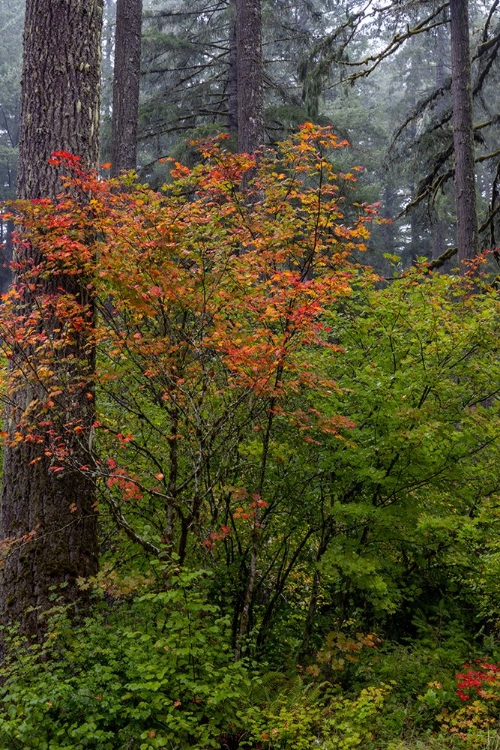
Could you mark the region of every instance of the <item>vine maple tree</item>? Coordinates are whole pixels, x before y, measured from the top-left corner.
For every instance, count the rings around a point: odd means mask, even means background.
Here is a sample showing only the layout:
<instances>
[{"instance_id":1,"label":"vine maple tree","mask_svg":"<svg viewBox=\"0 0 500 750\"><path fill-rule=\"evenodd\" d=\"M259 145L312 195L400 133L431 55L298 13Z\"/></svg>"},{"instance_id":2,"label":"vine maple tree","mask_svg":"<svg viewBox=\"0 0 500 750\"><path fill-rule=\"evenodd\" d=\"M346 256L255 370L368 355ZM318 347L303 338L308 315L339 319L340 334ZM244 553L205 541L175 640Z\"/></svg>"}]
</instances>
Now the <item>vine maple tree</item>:
<instances>
[{"instance_id":1,"label":"vine maple tree","mask_svg":"<svg viewBox=\"0 0 500 750\"><path fill-rule=\"evenodd\" d=\"M237 630L242 638L249 628L260 550L269 540L274 519L284 512L272 489L270 463L276 464L275 431L286 432L289 440L316 442L323 433L341 437L352 423L338 415L318 412L301 401L304 391L332 392L337 386L308 357L316 349L338 350L323 320L323 310L351 292L352 281L365 273L352 260L352 251L364 248L374 209L346 202L344 188L355 180L355 172L336 173L335 151L347 145L328 130L305 124L297 135L256 157L225 151L222 137L200 146L202 163L192 169L171 163L171 181L158 193L127 178L107 181L82 169L78 158L58 151L52 163L66 168L65 191L56 202L46 199L16 203L24 227L16 242L34 242L39 249L41 262L24 269L18 285L6 297L1 313L2 346L8 358L14 344L37 352L27 363L18 358L6 389L28 380L42 387L46 400L24 414L13 440L42 442L55 474L76 468L97 482L102 504L127 535L150 553L176 553L182 564L189 549L198 549L201 556L212 554L219 541L229 539L241 567ZM83 422L70 420L58 405L61 394L78 386L78 373L66 368L71 382L61 382L60 369L52 366L80 335L99 351L95 384L99 405L97 418L90 431ZM89 280L89 295L98 318L65 290L41 296L27 317L19 313L18 298L41 277L75 274ZM85 448L86 461L76 466L71 446L76 436ZM254 175L245 190L254 194L250 201L241 189L242 179L249 170ZM291 538L281 552L284 581ZM292 533L298 550L311 532ZM57 336L43 325L44 320L59 321ZM348 224L343 204L356 214Z\"/></svg>"}]
</instances>

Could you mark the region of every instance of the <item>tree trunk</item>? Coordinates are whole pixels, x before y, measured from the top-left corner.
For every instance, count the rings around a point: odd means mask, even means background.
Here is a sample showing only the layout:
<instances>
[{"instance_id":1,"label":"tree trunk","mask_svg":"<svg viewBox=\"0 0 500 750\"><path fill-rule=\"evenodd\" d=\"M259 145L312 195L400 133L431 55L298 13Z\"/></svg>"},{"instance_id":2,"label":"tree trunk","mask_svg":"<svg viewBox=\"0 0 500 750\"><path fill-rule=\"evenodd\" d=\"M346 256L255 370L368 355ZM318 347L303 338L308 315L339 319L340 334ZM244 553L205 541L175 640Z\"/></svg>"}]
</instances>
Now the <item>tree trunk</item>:
<instances>
[{"instance_id":1,"label":"tree trunk","mask_svg":"<svg viewBox=\"0 0 500 750\"><path fill-rule=\"evenodd\" d=\"M393 185L392 176L387 169L386 176L386 180L384 187L383 217L388 220L388 223L384 225L384 252L394 255L395 251L395 230L393 222L393 218L395 214L395 196L396 192Z\"/></svg>"},{"instance_id":2,"label":"tree trunk","mask_svg":"<svg viewBox=\"0 0 500 750\"><path fill-rule=\"evenodd\" d=\"M235 142L237 142L238 134L238 69L237 37L236 12L235 0L230 3L229 50L228 87L227 91L228 99L228 108L227 125L230 134L235 137Z\"/></svg>"},{"instance_id":3,"label":"tree trunk","mask_svg":"<svg viewBox=\"0 0 500 750\"><path fill-rule=\"evenodd\" d=\"M13 237L14 225L13 221L10 219L2 225L3 233L2 240L3 248L0 254L0 295L6 294L11 284L12 278L11 265L13 258Z\"/></svg>"},{"instance_id":4,"label":"tree trunk","mask_svg":"<svg viewBox=\"0 0 500 750\"><path fill-rule=\"evenodd\" d=\"M101 81L100 104L101 118L100 141L100 159L104 162L111 162L111 137L112 103L113 75L116 17L116 0L104 0L103 15L102 45Z\"/></svg>"},{"instance_id":5,"label":"tree trunk","mask_svg":"<svg viewBox=\"0 0 500 750\"><path fill-rule=\"evenodd\" d=\"M47 396L38 380L23 378L23 363L28 362L33 373L38 364L36 349L25 340L15 344L12 354L9 399L5 428L10 437L4 453L3 485L0 512L0 534L3 539L16 540L6 555L2 576L2 616L4 622L19 621L26 634L40 637L43 630L37 615L51 606L52 593L62 594L66 602L83 602L77 579L97 572L97 523L93 482L78 470L87 457L88 447L71 428L67 440L73 468L52 472L45 437L42 442L15 442L12 438L29 411L29 424L36 427L41 419L41 407ZM60 170L49 164L49 158L55 150L67 151L81 157L83 165L95 165L98 158L100 60L100 39L102 20L102 0L28 0L26 9L22 87L18 194L21 199L55 198L60 190ZM53 362L54 379L61 384L61 392L51 412L43 411L43 419L72 426L77 422L89 436L94 417L93 396L94 349L85 334L75 334L71 342L66 341ZM27 266L39 263L41 259L36 247L23 245L18 253L19 268L14 277L14 287L19 293L17 312L21 319L36 312L39 301L48 296L71 295L85 307L91 323L92 309L85 280L78 276L35 277L30 285L23 283L23 273ZM40 332L50 332L55 349L63 327L55 315L38 323Z\"/></svg>"},{"instance_id":6,"label":"tree trunk","mask_svg":"<svg viewBox=\"0 0 500 750\"><path fill-rule=\"evenodd\" d=\"M262 23L261 6L260 0L236 0L236 34L237 56L238 120L238 151L252 153L262 145L264 140L263 99Z\"/></svg>"},{"instance_id":7,"label":"tree trunk","mask_svg":"<svg viewBox=\"0 0 500 750\"><path fill-rule=\"evenodd\" d=\"M457 219L457 237L458 255L462 268L465 269L464 263L474 258L478 251L478 227L476 205L473 121L473 112L469 34L468 0L451 0L450 5L453 120L453 130L455 161L455 199Z\"/></svg>"},{"instance_id":8,"label":"tree trunk","mask_svg":"<svg viewBox=\"0 0 500 750\"><path fill-rule=\"evenodd\" d=\"M432 246L432 260L436 260L446 251L446 223L439 213L439 204L436 197L431 208ZM446 31L444 26L441 25L436 28L436 49L435 53L436 57L435 83L436 89L442 89L444 85L446 76L445 65ZM439 97L436 109L436 117L441 118L446 106L446 101L443 95Z\"/></svg>"},{"instance_id":9,"label":"tree trunk","mask_svg":"<svg viewBox=\"0 0 500 750\"><path fill-rule=\"evenodd\" d=\"M114 71L113 84L112 136L112 164L111 175L116 176L123 170L135 169L137 160L137 128L140 80L141 46L142 0L117 0L116 19Z\"/></svg>"}]
</instances>

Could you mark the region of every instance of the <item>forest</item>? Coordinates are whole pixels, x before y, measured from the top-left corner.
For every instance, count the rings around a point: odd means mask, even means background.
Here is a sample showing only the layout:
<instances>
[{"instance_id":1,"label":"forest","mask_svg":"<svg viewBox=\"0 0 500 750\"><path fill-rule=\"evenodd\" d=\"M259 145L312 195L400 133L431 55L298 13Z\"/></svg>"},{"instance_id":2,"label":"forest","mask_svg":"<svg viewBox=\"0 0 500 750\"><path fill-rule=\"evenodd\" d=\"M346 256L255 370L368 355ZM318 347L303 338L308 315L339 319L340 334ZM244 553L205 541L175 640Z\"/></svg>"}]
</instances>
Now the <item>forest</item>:
<instances>
[{"instance_id":1,"label":"forest","mask_svg":"<svg viewBox=\"0 0 500 750\"><path fill-rule=\"evenodd\" d=\"M0 224L2 247L0 319L2 484L0 504L0 750L210 750L500 750L500 213L500 2L495 0L0 0Z\"/></svg>"}]
</instances>

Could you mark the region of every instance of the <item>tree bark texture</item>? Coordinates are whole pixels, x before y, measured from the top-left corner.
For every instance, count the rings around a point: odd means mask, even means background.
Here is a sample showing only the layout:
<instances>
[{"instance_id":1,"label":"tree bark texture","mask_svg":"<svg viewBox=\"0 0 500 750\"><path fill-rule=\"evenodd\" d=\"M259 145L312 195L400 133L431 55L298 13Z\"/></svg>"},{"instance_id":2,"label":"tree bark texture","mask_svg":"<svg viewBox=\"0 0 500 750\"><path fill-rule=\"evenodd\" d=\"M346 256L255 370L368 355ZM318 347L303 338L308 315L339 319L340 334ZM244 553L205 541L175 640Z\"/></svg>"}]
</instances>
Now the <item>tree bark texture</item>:
<instances>
[{"instance_id":1,"label":"tree bark texture","mask_svg":"<svg viewBox=\"0 0 500 750\"><path fill-rule=\"evenodd\" d=\"M439 214L439 206L437 200L433 205L431 209L432 247L432 260L437 260L445 250L446 234L446 222ZM436 28L436 59L435 82L436 89L443 89L446 77L445 64L446 34L445 27L441 25ZM446 100L442 95L437 102L436 111L436 117L441 118L446 108Z\"/></svg>"},{"instance_id":2,"label":"tree bark texture","mask_svg":"<svg viewBox=\"0 0 500 750\"><path fill-rule=\"evenodd\" d=\"M474 151L473 110L469 32L468 0L451 0L450 5L453 120L453 132L455 159L455 198L457 221L457 236L458 256L461 264L475 257L478 251L478 229L476 201Z\"/></svg>"},{"instance_id":3,"label":"tree bark texture","mask_svg":"<svg viewBox=\"0 0 500 750\"><path fill-rule=\"evenodd\" d=\"M28 415L31 426L41 420L41 405L48 397L36 377L25 379L18 374L28 363L29 372L37 372L37 355L32 343L18 342L12 352L11 379L5 429L10 437L4 453L3 485L0 509L0 537L15 541L6 554L2 574L2 617L4 622L19 621L25 633L39 637L44 630L37 615L51 606L52 593L63 593L66 603L83 601L76 579L94 574L97 570L97 523L94 486L78 469L88 458L88 445L75 432L69 446L73 467L54 473L44 440L40 442L15 442L12 438ZM80 156L84 165L96 165L98 158L100 63L100 40L102 20L102 0L28 0L26 8L22 86L18 196L23 199L54 198L61 191L60 170L47 162L52 153L61 150ZM94 417L93 398L94 348L83 334L66 343L53 362L54 377L61 385L61 392L49 416L57 424L80 424L85 435L90 435ZM22 282L26 262L35 265L42 259L34 246L23 247L18 253L19 269L14 276L14 288L20 292L17 315L29 315L43 296L69 294L86 307L87 315L92 316L92 304L88 297L86 281L79 276L58 275L48 279L38 277L34 289ZM56 340L63 326L57 317L50 317L40 325Z\"/></svg>"},{"instance_id":4,"label":"tree bark texture","mask_svg":"<svg viewBox=\"0 0 500 750\"><path fill-rule=\"evenodd\" d=\"M55 197L60 190L59 173L47 162L54 151L63 150L82 157L84 164L95 165L98 158L100 67L100 40L102 17L102 0L28 0L26 7L19 144L18 197L30 199L44 197Z\"/></svg>"},{"instance_id":5,"label":"tree bark texture","mask_svg":"<svg viewBox=\"0 0 500 750\"><path fill-rule=\"evenodd\" d=\"M135 169L137 161L137 130L140 82L142 10L142 0L117 0L116 17L115 51L113 86L112 133L112 164L111 175L116 176L123 170Z\"/></svg>"},{"instance_id":6,"label":"tree bark texture","mask_svg":"<svg viewBox=\"0 0 500 750\"><path fill-rule=\"evenodd\" d=\"M262 145L264 140L263 97L262 21L261 4L260 0L236 0L236 33L237 55L238 121L238 151L252 153Z\"/></svg>"},{"instance_id":7,"label":"tree bark texture","mask_svg":"<svg viewBox=\"0 0 500 750\"><path fill-rule=\"evenodd\" d=\"M228 107L228 111L227 124L229 133L235 137L235 142L237 142L238 134L238 62L237 35L236 8L236 0L232 0L229 7L230 15L229 24L229 58L228 81L227 93Z\"/></svg>"}]
</instances>

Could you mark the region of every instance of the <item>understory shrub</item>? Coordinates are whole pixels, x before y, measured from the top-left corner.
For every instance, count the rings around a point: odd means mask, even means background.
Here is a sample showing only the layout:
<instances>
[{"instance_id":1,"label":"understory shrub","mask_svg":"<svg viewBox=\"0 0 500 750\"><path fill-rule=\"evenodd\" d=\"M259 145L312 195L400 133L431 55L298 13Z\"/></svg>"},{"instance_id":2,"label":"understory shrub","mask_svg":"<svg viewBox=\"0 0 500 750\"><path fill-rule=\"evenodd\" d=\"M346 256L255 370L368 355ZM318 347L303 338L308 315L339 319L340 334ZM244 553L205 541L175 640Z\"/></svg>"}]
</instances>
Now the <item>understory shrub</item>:
<instances>
[{"instance_id":1,"label":"understory shrub","mask_svg":"<svg viewBox=\"0 0 500 750\"><path fill-rule=\"evenodd\" d=\"M221 734L242 732L252 684L257 679L244 660L236 662L229 646L228 621L215 606L207 604L199 587L202 574L181 572L172 577L166 590L142 595L106 614L97 614L80 627L73 627L64 609L52 613L47 641L42 646L32 645L26 648L20 635L7 633L8 657L0 672L3 682L0 688L0 747L12 750L32 748L47 750L94 748L101 750L158 748L163 747L181 749L219 747Z\"/></svg>"}]
</instances>

